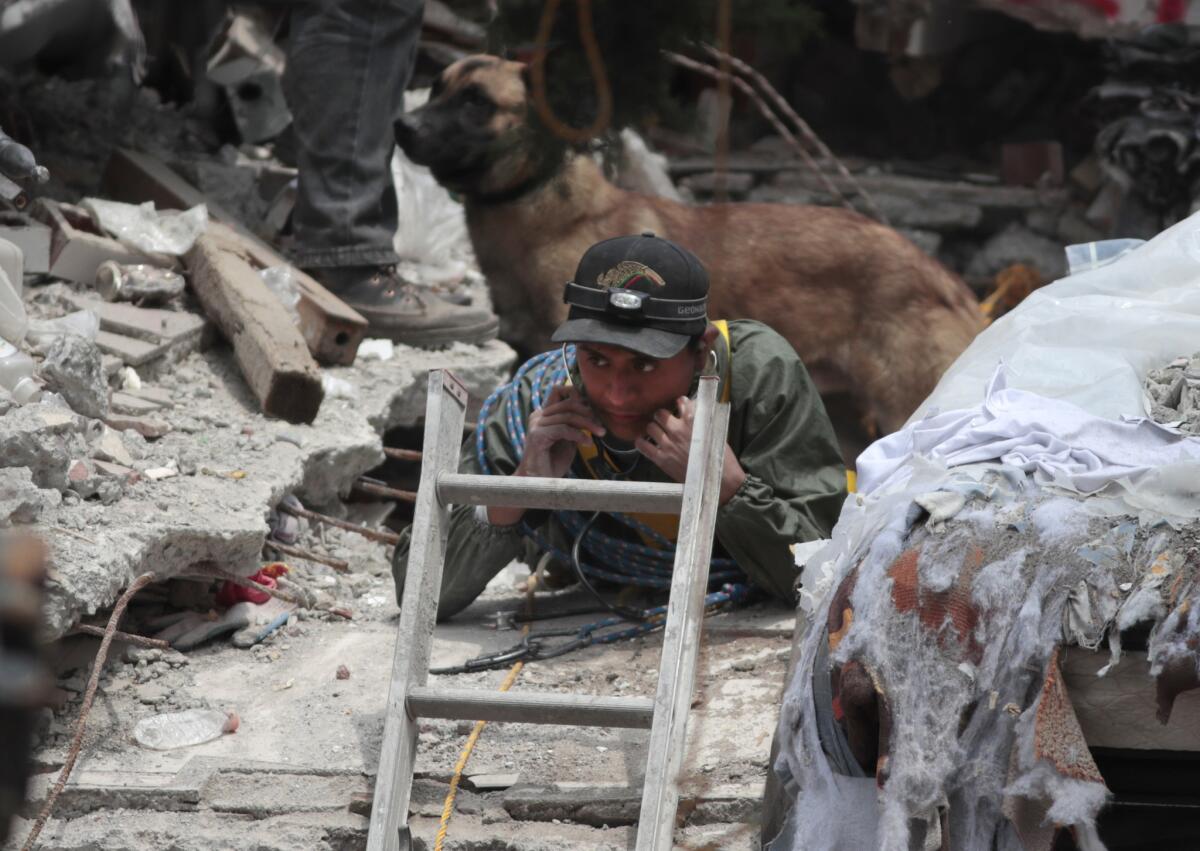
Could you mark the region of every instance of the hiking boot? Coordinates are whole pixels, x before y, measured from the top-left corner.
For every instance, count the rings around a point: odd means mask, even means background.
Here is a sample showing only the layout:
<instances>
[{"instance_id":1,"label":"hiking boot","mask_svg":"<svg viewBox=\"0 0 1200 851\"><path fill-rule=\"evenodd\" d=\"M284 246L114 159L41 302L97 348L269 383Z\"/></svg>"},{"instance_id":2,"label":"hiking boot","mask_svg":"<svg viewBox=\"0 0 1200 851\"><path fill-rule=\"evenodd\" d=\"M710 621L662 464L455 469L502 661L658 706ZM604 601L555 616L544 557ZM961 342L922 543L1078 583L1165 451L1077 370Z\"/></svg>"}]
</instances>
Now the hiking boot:
<instances>
[{"instance_id":1,"label":"hiking boot","mask_svg":"<svg viewBox=\"0 0 1200 851\"><path fill-rule=\"evenodd\" d=\"M348 267L311 268L306 271L339 298L368 320L368 336L387 338L394 342L417 346L437 346L454 342L481 343L497 337L499 322L497 316L485 308L455 305L401 278L393 266L355 266Z\"/></svg>"}]
</instances>

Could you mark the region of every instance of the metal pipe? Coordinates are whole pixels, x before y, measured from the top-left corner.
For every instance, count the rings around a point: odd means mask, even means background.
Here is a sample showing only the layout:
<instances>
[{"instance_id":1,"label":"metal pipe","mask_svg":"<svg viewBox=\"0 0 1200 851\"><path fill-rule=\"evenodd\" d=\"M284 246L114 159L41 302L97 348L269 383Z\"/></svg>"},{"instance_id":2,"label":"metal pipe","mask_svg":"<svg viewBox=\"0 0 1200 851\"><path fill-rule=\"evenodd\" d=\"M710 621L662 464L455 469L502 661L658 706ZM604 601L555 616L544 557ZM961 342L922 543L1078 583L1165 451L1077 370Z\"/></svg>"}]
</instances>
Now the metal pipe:
<instances>
[{"instance_id":1,"label":"metal pipe","mask_svg":"<svg viewBox=\"0 0 1200 851\"><path fill-rule=\"evenodd\" d=\"M276 510L288 514L354 532L371 540L391 545L395 545L399 540L398 534L376 530L306 509L293 507L281 503Z\"/></svg>"}]
</instances>

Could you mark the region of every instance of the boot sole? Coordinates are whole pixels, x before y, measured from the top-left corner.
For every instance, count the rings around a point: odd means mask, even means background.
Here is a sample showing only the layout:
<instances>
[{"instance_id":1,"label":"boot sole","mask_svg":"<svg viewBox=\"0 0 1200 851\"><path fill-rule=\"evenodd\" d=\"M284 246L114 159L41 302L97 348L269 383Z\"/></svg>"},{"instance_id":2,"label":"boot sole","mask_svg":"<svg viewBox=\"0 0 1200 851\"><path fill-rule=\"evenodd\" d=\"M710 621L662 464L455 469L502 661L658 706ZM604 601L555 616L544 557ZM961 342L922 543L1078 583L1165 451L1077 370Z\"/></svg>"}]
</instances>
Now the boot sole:
<instances>
[{"instance_id":1,"label":"boot sole","mask_svg":"<svg viewBox=\"0 0 1200 851\"><path fill-rule=\"evenodd\" d=\"M449 328L409 329L388 328L386 319L360 307L354 308L368 320L367 336L388 339L393 342L418 347L430 347L443 346L458 342L473 344L480 344L497 338L499 329L499 317L492 317L486 321L472 325Z\"/></svg>"}]
</instances>

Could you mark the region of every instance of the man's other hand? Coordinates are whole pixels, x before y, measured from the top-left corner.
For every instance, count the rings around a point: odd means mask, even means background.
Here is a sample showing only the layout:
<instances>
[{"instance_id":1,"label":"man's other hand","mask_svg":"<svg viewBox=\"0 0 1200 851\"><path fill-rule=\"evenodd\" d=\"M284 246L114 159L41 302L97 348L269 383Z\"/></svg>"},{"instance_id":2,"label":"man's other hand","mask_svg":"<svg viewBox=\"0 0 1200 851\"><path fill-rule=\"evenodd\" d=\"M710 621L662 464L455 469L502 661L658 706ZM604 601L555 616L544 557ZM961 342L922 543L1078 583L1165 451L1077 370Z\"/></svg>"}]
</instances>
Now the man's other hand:
<instances>
[{"instance_id":1,"label":"man's other hand","mask_svg":"<svg viewBox=\"0 0 1200 851\"><path fill-rule=\"evenodd\" d=\"M680 396L676 401L677 414L663 408L657 411L644 436L635 441L636 448L674 481L681 483L685 481L696 406L694 400ZM722 505L729 501L745 480L746 475L731 448L726 442L719 500Z\"/></svg>"}]
</instances>

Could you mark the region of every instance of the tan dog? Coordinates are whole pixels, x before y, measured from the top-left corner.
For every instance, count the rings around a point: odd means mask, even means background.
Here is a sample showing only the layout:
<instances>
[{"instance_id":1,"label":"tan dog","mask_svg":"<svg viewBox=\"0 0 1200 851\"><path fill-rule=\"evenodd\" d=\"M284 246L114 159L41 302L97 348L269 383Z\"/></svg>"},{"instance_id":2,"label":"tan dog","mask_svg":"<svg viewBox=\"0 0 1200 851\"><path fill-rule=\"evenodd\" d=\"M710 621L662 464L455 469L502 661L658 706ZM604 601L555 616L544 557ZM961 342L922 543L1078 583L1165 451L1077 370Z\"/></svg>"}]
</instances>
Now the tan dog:
<instances>
[{"instance_id":1,"label":"tan dog","mask_svg":"<svg viewBox=\"0 0 1200 851\"><path fill-rule=\"evenodd\" d=\"M530 354L550 348L549 337L567 312L561 295L583 252L597 240L649 230L687 246L705 262L711 278L709 317L758 319L770 325L791 342L825 394L848 390L877 428L884 433L898 428L932 389L943 372L983 326L978 302L959 279L891 228L843 209L781 204L720 204L692 207L615 188L590 158L573 154L539 127L529 100L526 65L489 56L463 59L444 70L427 105L401 118L395 125L398 144L413 161L428 166L439 182L462 197L474 249L501 319L501 336Z\"/></svg>"}]
</instances>

